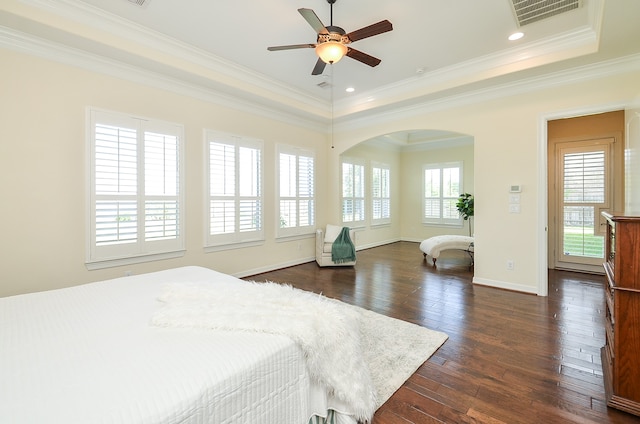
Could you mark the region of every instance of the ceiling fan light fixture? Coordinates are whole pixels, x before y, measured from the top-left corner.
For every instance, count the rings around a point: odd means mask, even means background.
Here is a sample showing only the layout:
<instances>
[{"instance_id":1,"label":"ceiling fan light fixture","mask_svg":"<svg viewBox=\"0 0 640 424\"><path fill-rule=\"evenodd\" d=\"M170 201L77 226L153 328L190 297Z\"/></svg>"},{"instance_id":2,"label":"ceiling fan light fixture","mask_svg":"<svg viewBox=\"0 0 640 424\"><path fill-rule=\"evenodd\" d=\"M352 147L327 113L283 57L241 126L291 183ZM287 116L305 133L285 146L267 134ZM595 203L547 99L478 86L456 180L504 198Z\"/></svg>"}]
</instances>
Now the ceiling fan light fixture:
<instances>
[{"instance_id":1,"label":"ceiling fan light fixture","mask_svg":"<svg viewBox=\"0 0 640 424\"><path fill-rule=\"evenodd\" d=\"M330 64L337 63L341 58L345 56L348 50L347 46L337 41L327 41L317 45L315 49L316 53L323 62Z\"/></svg>"}]
</instances>

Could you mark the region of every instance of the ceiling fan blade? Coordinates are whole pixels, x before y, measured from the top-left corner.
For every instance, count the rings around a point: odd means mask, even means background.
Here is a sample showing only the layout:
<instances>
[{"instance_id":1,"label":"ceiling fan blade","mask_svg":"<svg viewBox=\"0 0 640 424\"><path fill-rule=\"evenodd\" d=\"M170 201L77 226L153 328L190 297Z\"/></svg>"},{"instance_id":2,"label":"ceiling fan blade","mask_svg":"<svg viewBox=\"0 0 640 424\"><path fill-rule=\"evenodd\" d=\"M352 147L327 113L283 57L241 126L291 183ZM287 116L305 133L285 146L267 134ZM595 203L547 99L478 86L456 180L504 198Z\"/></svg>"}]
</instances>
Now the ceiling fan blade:
<instances>
[{"instance_id":1,"label":"ceiling fan blade","mask_svg":"<svg viewBox=\"0 0 640 424\"><path fill-rule=\"evenodd\" d=\"M357 50L350 47L349 46L346 56L359 61L369 66L374 67L381 63L381 60L377 58Z\"/></svg>"},{"instance_id":2,"label":"ceiling fan blade","mask_svg":"<svg viewBox=\"0 0 640 424\"><path fill-rule=\"evenodd\" d=\"M386 32L391 31L393 27L390 21L384 20L379 22L349 33L348 32L347 36L352 42L373 36Z\"/></svg>"},{"instance_id":3,"label":"ceiling fan blade","mask_svg":"<svg viewBox=\"0 0 640 424\"><path fill-rule=\"evenodd\" d=\"M319 58L312 72L312 75L318 75L322 74L325 68L326 64L323 60Z\"/></svg>"},{"instance_id":4,"label":"ceiling fan blade","mask_svg":"<svg viewBox=\"0 0 640 424\"><path fill-rule=\"evenodd\" d=\"M299 44L295 45L288 45L276 46L268 47L267 50L271 51L288 50L292 49L309 48L314 48L317 46L314 44Z\"/></svg>"},{"instance_id":5,"label":"ceiling fan blade","mask_svg":"<svg viewBox=\"0 0 640 424\"><path fill-rule=\"evenodd\" d=\"M303 17L311 26L318 34L324 34L328 33L328 31L312 9L302 8L298 9L298 11Z\"/></svg>"}]
</instances>

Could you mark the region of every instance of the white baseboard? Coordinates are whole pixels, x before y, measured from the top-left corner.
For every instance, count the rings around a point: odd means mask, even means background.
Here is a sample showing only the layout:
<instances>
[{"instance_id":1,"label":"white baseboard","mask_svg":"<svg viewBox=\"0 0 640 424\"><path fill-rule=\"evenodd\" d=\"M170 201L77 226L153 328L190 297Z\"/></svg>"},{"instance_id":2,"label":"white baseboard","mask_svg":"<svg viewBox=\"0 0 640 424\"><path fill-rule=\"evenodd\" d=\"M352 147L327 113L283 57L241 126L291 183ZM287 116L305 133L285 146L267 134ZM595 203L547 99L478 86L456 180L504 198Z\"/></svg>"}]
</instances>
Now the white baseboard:
<instances>
[{"instance_id":1,"label":"white baseboard","mask_svg":"<svg viewBox=\"0 0 640 424\"><path fill-rule=\"evenodd\" d=\"M403 238L399 240L402 241L413 242L420 243L426 239L422 238L418 239L408 238Z\"/></svg>"},{"instance_id":2,"label":"white baseboard","mask_svg":"<svg viewBox=\"0 0 640 424\"><path fill-rule=\"evenodd\" d=\"M315 256L305 258L301 258L294 260L281 263L268 265L263 267L240 271L231 275L237 278L241 278L277 270L314 261L316 260ZM367 249L397 242L403 240L397 239L393 239L364 245L355 246L357 251Z\"/></svg>"},{"instance_id":3,"label":"white baseboard","mask_svg":"<svg viewBox=\"0 0 640 424\"><path fill-rule=\"evenodd\" d=\"M243 278L245 277L263 273L281 269L310 262L315 261L315 256L311 257L298 259L277 264L274 264L263 267L246 270L237 273L231 274L237 278Z\"/></svg>"},{"instance_id":4,"label":"white baseboard","mask_svg":"<svg viewBox=\"0 0 640 424\"><path fill-rule=\"evenodd\" d=\"M362 250L377 247L388 244L394 243L400 241L404 241L399 238L393 238L395 239L391 239L377 242L363 245L358 245L356 249L357 250Z\"/></svg>"},{"instance_id":5,"label":"white baseboard","mask_svg":"<svg viewBox=\"0 0 640 424\"><path fill-rule=\"evenodd\" d=\"M481 285L493 288L497 288L537 295L536 287L526 286L514 283L481 278L478 278L474 276L472 280L473 284Z\"/></svg>"}]
</instances>

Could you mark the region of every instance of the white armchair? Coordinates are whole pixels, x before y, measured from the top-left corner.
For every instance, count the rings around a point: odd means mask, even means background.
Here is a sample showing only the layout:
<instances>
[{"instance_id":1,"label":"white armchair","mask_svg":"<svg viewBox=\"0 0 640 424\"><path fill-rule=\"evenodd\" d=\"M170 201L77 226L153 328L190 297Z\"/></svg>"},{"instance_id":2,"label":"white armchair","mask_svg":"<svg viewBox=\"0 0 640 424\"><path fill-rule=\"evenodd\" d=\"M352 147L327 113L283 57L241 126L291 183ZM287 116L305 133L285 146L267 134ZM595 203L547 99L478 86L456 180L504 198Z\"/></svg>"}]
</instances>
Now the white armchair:
<instances>
[{"instance_id":1,"label":"white armchair","mask_svg":"<svg viewBox=\"0 0 640 424\"><path fill-rule=\"evenodd\" d=\"M333 242L339 235L343 227L328 224L326 230L318 229L316 232L316 261L320 267L331 266L352 266L356 264L356 261L352 261L340 263L336 263L332 261L332 246ZM355 246L355 231L351 228L348 233Z\"/></svg>"}]
</instances>

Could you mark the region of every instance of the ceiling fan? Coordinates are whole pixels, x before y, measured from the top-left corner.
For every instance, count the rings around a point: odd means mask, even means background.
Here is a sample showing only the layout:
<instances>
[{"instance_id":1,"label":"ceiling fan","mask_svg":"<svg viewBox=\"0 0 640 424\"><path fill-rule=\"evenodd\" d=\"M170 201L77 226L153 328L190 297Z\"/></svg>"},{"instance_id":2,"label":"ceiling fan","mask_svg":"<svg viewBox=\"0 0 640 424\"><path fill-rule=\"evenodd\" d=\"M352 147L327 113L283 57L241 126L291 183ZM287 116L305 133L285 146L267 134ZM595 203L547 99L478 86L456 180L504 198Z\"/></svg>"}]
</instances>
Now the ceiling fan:
<instances>
[{"instance_id":1,"label":"ceiling fan","mask_svg":"<svg viewBox=\"0 0 640 424\"><path fill-rule=\"evenodd\" d=\"M315 48L317 54L319 58L312 72L312 75L320 75L324 70L327 63L332 64L337 62L345 55L372 67L378 66L381 60L362 52L348 46L350 43L386 32L393 30L391 22L384 20L352 32L347 34L343 28L337 26L333 26L333 4L338 0L326 0L330 4L331 12L331 24L325 27L312 9L300 8L298 11L317 33L317 42L314 44L305 44L289 45L268 47L268 51L273 51L306 48Z\"/></svg>"}]
</instances>

